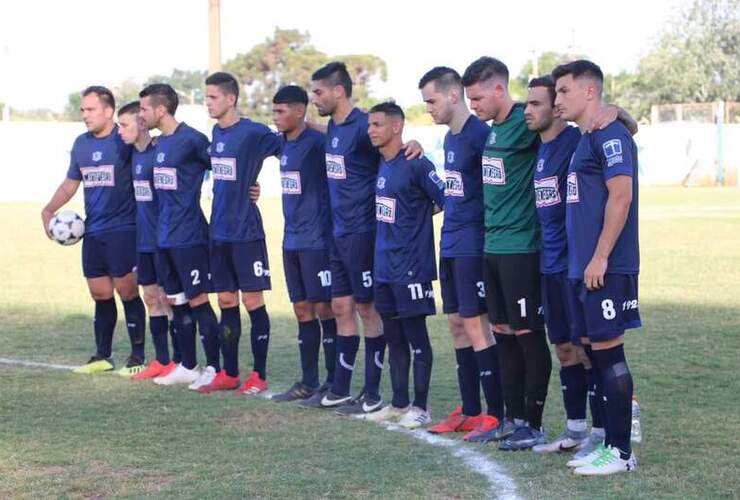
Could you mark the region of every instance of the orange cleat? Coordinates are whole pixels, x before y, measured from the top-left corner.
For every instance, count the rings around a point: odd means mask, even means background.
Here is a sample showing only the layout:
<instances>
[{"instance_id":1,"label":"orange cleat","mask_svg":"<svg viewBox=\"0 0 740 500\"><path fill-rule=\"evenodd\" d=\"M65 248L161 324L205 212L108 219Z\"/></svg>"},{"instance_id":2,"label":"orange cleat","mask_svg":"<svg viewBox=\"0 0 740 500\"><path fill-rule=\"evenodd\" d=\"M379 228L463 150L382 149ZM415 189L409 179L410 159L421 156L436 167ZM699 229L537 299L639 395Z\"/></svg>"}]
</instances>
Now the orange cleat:
<instances>
[{"instance_id":1,"label":"orange cleat","mask_svg":"<svg viewBox=\"0 0 740 500\"><path fill-rule=\"evenodd\" d=\"M250 377L246 379L242 385L236 390L236 394L239 395L245 394L248 395L255 395L263 392L268 389L268 385L267 381L260 378L258 372L253 371L250 376Z\"/></svg>"},{"instance_id":2,"label":"orange cleat","mask_svg":"<svg viewBox=\"0 0 740 500\"><path fill-rule=\"evenodd\" d=\"M462 406L457 406L447 417L445 420L428 428L428 432L435 434L458 432L465 432L473 430L480 422L481 416L467 416L462 413Z\"/></svg>"},{"instance_id":3,"label":"orange cleat","mask_svg":"<svg viewBox=\"0 0 740 500\"><path fill-rule=\"evenodd\" d=\"M225 370L221 370L216 375L214 379L209 383L198 388L197 392L205 394L217 391L228 390L235 390L239 385L240 380L238 376L233 377L228 375Z\"/></svg>"},{"instance_id":4,"label":"orange cleat","mask_svg":"<svg viewBox=\"0 0 740 500\"><path fill-rule=\"evenodd\" d=\"M494 416L486 414L481 414L480 420L478 425L472 430L466 434L463 438L466 441L475 440L475 438L484 434L488 434L499 426L499 420Z\"/></svg>"},{"instance_id":5,"label":"orange cleat","mask_svg":"<svg viewBox=\"0 0 740 500\"><path fill-rule=\"evenodd\" d=\"M144 380L167 375L174 370L177 365L171 361L165 365L162 364L156 360L154 360L142 371L136 374L131 377L132 380Z\"/></svg>"}]
</instances>

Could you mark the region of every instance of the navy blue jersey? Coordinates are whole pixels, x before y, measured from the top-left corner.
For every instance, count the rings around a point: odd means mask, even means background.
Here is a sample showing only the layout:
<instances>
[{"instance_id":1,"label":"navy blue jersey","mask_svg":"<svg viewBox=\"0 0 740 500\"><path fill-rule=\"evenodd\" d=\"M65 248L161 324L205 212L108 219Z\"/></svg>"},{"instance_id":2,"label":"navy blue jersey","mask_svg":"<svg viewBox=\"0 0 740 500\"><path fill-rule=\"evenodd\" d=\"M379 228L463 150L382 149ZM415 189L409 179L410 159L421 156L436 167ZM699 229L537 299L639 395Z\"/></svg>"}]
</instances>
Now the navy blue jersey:
<instances>
[{"instance_id":1,"label":"navy blue jersey","mask_svg":"<svg viewBox=\"0 0 740 500\"><path fill-rule=\"evenodd\" d=\"M285 222L284 231L283 248L287 250L305 250L328 249L331 236L331 220L325 158L325 135L307 128L293 141L284 140L280 161L283 213Z\"/></svg>"},{"instance_id":2,"label":"navy blue jersey","mask_svg":"<svg viewBox=\"0 0 740 500\"><path fill-rule=\"evenodd\" d=\"M206 135L181 122L170 136L160 135L155 148L155 158L153 170L153 182L159 204L159 215L157 228L157 245L161 248L178 248L206 244L208 240L208 225L200 205L200 193L204 172L210 167L208 149L209 143Z\"/></svg>"},{"instance_id":3,"label":"navy blue jersey","mask_svg":"<svg viewBox=\"0 0 740 500\"><path fill-rule=\"evenodd\" d=\"M157 247L157 224L159 207L156 194L153 185L153 169L156 149L153 143L149 143L144 151L138 151L135 147L132 152L132 159L133 181L136 205L137 251L142 252L155 252Z\"/></svg>"},{"instance_id":4,"label":"navy blue jersey","mask_svg":"<svg viewBox=\"0 0 740 500\"><path fill-rule=\"evenodd\" d=\"M534 189L537 211L541 227L542 247L540 254L540 264L541 272L546 274L557 273L567 270L568 266L567 253L567 240L565 222L566 181L569 164L581 136L580 131L575 127L568 126L560 132L558 136L549 142L540 144L534 176Z\"/></svg>"},{"instance_id":5,"label":"navy blue jersey","mask_svg":"<svg viewBox=\"0 0 740 500\"><path fill-rule=\"evenodd\" d=\"M210 151L214 184L210 232L211 239L218 241L245 242L265 239L261 216L257 205L249 197L249 188L256 182L264 160L279 153L282 141L281 137L265 126L242 117L236 124L222 129L217 123L213 128L212 145Z\"/></svg>"},{"instance_id":6,"label":"navy blue jersey","mask_svg":"<svg viewBox=\"0 0 740 500\"><path fill-rule=\"evenodd\" d=\"M390 161L383 161L380 166L376 184L375 196L377 225L375 247L374 272L376 282L395 283L414 283L431 281L437 278L435 258L432 216L433 210L433 202L442 207L445 202L444 192L445 184L436 173L434 166L429 160L423 157L415 160L407 160L402 151Z\"/></svg>"},{"instance_id":7,"label":"navy blue jersey","mask_svg":"<svg viewBox=\"0 0 740 500\"><path fill-rule=\"evenodd\" d=\"M632 178L632 200L625 225L617 240L608 260L607 273L622 274L637 274L639 269L638 220L638 164L636 144L622 122L615 121L604 129L582 135L571 161L567 181L566 227L568 239L568 277L572 279L583 279L584 270L593 256L603 225L608 192L606 182L615 176L626 175Z\"/></svg>"},{"instance_id":8,"label":"navy blue jersey","mask_svg":"<svg viewBox=\"0 0 740 500\"><path fill-rule=\"evenodd\" d=\"M444 139L445 169L445 203L444 220L441 233L440 253L442 257L455 257L478 256L483 254L484 221L483 187L481 169L482 155L490 130L488 125L471 115L462 129L458 134L447 133Z\"/></svg>"},{"instance_id":9,"label":"navy blue jersey","mask_svg":"<svg viewBox=\"0 0 740 500\"><path fill-rule=\"evenodd\" d=\"M381 156L371 144L368 134L368 114L354 108L343 123L336 125L333 120L329 120L326 147L326 167L331 205L334 236L340 236L373 231L375 227L374 206L375 183Z\"/></svg>"},{"instance_id":10,"label":"navy blue jersey","mask_svg":"<svg viewBox=\"0 0 740 500\"><path fill-rule=\"evenodd\" d=\"M70 163L67 173L67 178L82 181L84 189L84 197L86 218L85 223L87 235L116 230L133 230L135 226L135 216L136 210L134 198L130 164L132 147L124 144L115 126L109 135L99 138L88 132L77 137L72 147Z\"/></svg>"}]
</instances>

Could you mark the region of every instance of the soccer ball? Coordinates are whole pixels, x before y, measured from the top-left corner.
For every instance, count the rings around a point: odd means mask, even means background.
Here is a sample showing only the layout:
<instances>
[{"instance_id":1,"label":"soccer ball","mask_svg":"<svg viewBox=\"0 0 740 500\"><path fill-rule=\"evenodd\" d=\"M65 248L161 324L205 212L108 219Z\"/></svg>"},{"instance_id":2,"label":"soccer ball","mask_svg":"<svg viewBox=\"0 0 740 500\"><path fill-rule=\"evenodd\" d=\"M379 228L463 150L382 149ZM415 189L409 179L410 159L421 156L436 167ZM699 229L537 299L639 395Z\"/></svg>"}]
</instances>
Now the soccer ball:
<instances>
[{"instance_id":1,"label":"soccer ball","mask_svg":"<svg viewBox=\"0 0 740 500\"><path fill-rule=\"evenodd\" d=\"M80 241L85 231L85 224L82 218L76 212L69 210L63 210L59 212L50 220L48 228L53 240L62 245L72 245Z\"/></svg>"}]
</instances>

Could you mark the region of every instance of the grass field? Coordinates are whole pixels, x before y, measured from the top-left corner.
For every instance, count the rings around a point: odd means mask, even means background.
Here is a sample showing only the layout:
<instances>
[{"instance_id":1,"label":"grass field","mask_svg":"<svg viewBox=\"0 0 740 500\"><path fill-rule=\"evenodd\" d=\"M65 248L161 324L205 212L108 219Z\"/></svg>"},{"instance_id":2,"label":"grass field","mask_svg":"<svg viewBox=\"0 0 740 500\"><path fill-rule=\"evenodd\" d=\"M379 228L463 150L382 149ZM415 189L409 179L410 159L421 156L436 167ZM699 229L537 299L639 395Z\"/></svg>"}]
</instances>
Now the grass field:
<instances>
[{"instance_id":1,"label":"grass field","mask_svg":"<svg viewBox=\"0 0 740 500\"><path fill-rule=\"evenodd\" d=\"M0 498L62 497L67 498L150 497L224 498L245 497L380 497L479 498L493 494L485 478L455 459L450 451L380 427L327 414L302 411L261 398L238 398L228 394L196 395L181 387L168 389L130 382L108 374L88 378L65 371L0 365ZM574 477L565 466L566 456L539 457L525 452L506 454L489 445L473 447L505 467L523 498L738 498L740 494L740 416L738 359L740 355L740 189L651 189L641 192L641 310L644 328L628 335L627 351L642 409L643 443L637 447L639 466L637 473L599 479ZM88 298L79 263L80 247L63 248L44 240L36 204L1 205L0 231L7 239L0 247L0 357L52 363L80 364L92 353L91 302ZM267 298L273 326L269 365L271 389L287 388L298 372L295 325L285 289L280 256L281 225L279 199L262 199L274 287ZM436 353L430 405L437 420L457 402L454 359L443 315L428 320ZM557 374L554 370L544 424L551 435L561 430L563 414ZM124 323L118 322L114 357L122 364L128 351ZM241 349L243 370L251 361L247 339ZM386 371L383 394L391 395Z\"/></svg>"}]
</instances>

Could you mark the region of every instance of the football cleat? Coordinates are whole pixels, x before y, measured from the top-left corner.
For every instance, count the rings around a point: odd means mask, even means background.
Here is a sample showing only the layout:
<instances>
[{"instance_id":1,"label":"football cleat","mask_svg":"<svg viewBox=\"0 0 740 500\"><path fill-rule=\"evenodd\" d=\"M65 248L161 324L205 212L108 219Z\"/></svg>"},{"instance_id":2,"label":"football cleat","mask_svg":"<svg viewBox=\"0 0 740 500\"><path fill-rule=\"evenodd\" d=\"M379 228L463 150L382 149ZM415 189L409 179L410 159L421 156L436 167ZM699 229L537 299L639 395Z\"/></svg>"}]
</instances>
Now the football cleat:
<instances>
[{"instance_id":1,"label":"football cleat","mask_svg":"<svg viewBox=\"0 0 740 500\"><path fill-rule=\"evenodd\" d=\"M144 359L134 355L131 355L128 359L126 364L124 367L117 371L117 374L125 378L129 378L139 373L143 372L146 368L144 363Z\"/></svg>"},{"instance_id":2,"label":"football cleat","mask_svg":"<svg viewBox=\"0 0 740 500\"><path fill-rule=\"evenodd\" d=\"M549 443L539 444L532 447L532 452L539 453L572 452L577 450L588 442L588 434L587 430L579 431L573 431L567 428L562 434Z\"/></svg>"},{"instance_id":3,"label":"football cleat","mask_svg":"<svg viewBox=\"0 0 740 500\"><path fill-rule=\"evenodd\" d=\"M401 408L397 408L390 405L388 405L375 412L355 415L356 418L372 422L396 422L408 412L411 407Z\"/></svg>"},{"instance_id":4,"label":"football cleat","mask_svg":"<svg viewBox=\"0 0 740 500\"><path fill-rule=\"evenodd\" d=\"M535 429L528 425L524 425L517 428L515 432L503 440L499 446L499 450L506 451L514 451L531 449L533 446L544 443L545 441L544 433L540 430Z\"/></svg>"},{"instance_id":5,"label":"football cleat","mask_svg":"<svg viewBox=\"0 0 740 500\"><path fill-rule=\"evenodd\" d=\"M383 403L382 398L375 398L370 396L363 392L358 397L351 400L347 403L339 406L336 410L337 414L345 416L354 416L364 414L372 413L380 410Z\"/></svg>"},{"instance_id":6,"label":"football cleat","mask_svg":"<svg viewBox=\"0 0 740 500\"><path fill-rule=\"evenodd\" d=\"M277 401L293 401L306 399L316 394L317 390L299 381L293 384L293 386L285 392L273 395L271 399Z\"/></svg>"},{"instance_id":7,"label":"football cleat","mask_svg":"<svg viewBox=\"0 0 740 500\"><path fill-rule=\"evenodd\" d=\"M471 431L477 427L482 418L482 414L475 416L469 416L462 414L462 406L458 406L449 414L448 414L445 420L434 425L428 428L428 432L436 434Z\"/></svg>"},{"instance_id":8,"label":"football cleat","mask_svg":"<svg viewBox=\"0 0 740 500\"><path fill-rule=\"evenodd\" d=\"M73 372L79 374L90 374L110 371L114 370L114 364L112 358L103 358L96 356L92 356L88 362L74 369Z\"/></svg>"},{"instance_id":9,"label":"football cleat","mask_svg":"<svg viewBox=\"0 0 740 500\"><path fill-rule=\"evenodd\" d=\"M471 442L476 442L476 438L480 436L486 436L493 431L499 426L499 420L494 416L486 414L483 414L479 420L479 423L477 427L464 435L463 440Z\"/></svg>"},{"instance_id":10,"label":"football cleat","mask_svg":"<svg viewBox=\"0 0 740 500\"><path fill-rule=\"evenodd\" d=\"M431 416L430 412L415 406L412 406L399 420L399 425L407 429L415 429L427 425L431 422Z\"/></svg>"},{"instance_id":11,"label":"football cleat","mask_svg":"<svg viewBox=\"0 0 740 500\"><path fill-rule=\"evenodd\" d=\"M589 463L573 469L576 475L596 476L601 475L608 475L625 472L630 472L636 470L637 462L634 453L631 453L628 459L622 459L620 453L619 449L610 446L602 449L601 453L593 460Z\"/></svg>"},{"instance_id":12,"label":"football cleat","mask_svg":"<svg viewBox=\"0 0 740 500\"><path fill-rule=\"evenodd\" d=\"M580 452L581 453L587 450L585 448L579 451L574 457L574 458L567 462L567 466L572 468L576 468L584 466L589 464L599 456L600 456L606 448L603 442L600 442L586 454L579 456Z\"/></svg>"},{"instance_id":13,"label":"football cleat","mask_svg":"<svg viewBox=\"0 0 740 500\"><path fill-rule=\"evenodd\" d=\"M216 369L212 366L207 366L200 374L198 378L191 383L188 387L189 390L197 391L201 387L211 383L216 376Z\"/></svg>"},{"instance_id":14,"label":"football cleat","mask_svg":"<svg viewBox=\"0 0 740 500\"><path fill-rule=\"evenodd\" d=\"M188 369L181 364L178 364L172 371L165 375L153 378L153 382L158 385L166 386L180 384L190 384L197 380L200 376L200 372L197 367L192 369Z\"/></svg>"},{"instance_id":15,"label":"football cleat","mask_svg":"<svg viewBox=\"0 0 740 500\"><path fill-rule=\"evenodd\" d=\"M477 442L486 443L492 441L500 441L511 435L517 428L516 424L512 421L507 419L504 419L493 429L487 432L476 433L475 435L465 436L466 441L471 442Z\"/></svg>"},{"instance_id":16,"label":"football cleat","mask_svg":"<svg viewBox=\"0 0 740 500\"><path fill-rule=\"evenodd\" d=\"M155 359L142 371L132 376L131 379L136 381L149 379L166 375L176 368L177 365L173 362L164 365Z\"/></svg>"},{"instance_id":17,"label":"football cleat","mask_svg":"<svg viewBox=\"0 0 740 500\"><path fill-rule=\"evenodd\" d=\"M329 388L322 385L316 392L316 393L309 397L302 400L298 401L297 406L303 409L323 409L328 408L321 405L321 402L325 394L329 392Z\"/></svg>"},{"instance_id":18,"label":"football cleat","mask_svg":"<svg viewBox=\"0 0 740 500\"><path fill-rule=\"evenodd\" d=\"M239 386L240 381L239 376L229 376L225 370L220 370L209 384L200 386L197 390L197 392L204 394L218 391L233 390Z\"/></svg>"},{"instance_id":19,"label":"football cleat","mask_svg":"<svg viewBox=\"0 0 740 500\"><path fill-rule=\"evenodd\" d=\"M578 467L587 463L588 463L587 457L592 454L596 450L604 447L604 435L601 433L597 433L592 431L582 446L575 454L572 460L567 463L568 467Z\"/></svg>"},{"instance_id":20,"label":"football cleat","mask_svg":"<svg viewBox=\"0 0 740 500\"><path fill-rule=\"evenodd\" d=\"M253 371L250 375L236 391L236 395L256 395L260 393L264 392L268 389L268 385L267 381L260 378L257 371Z\"/></svg>"}]
</instances>

